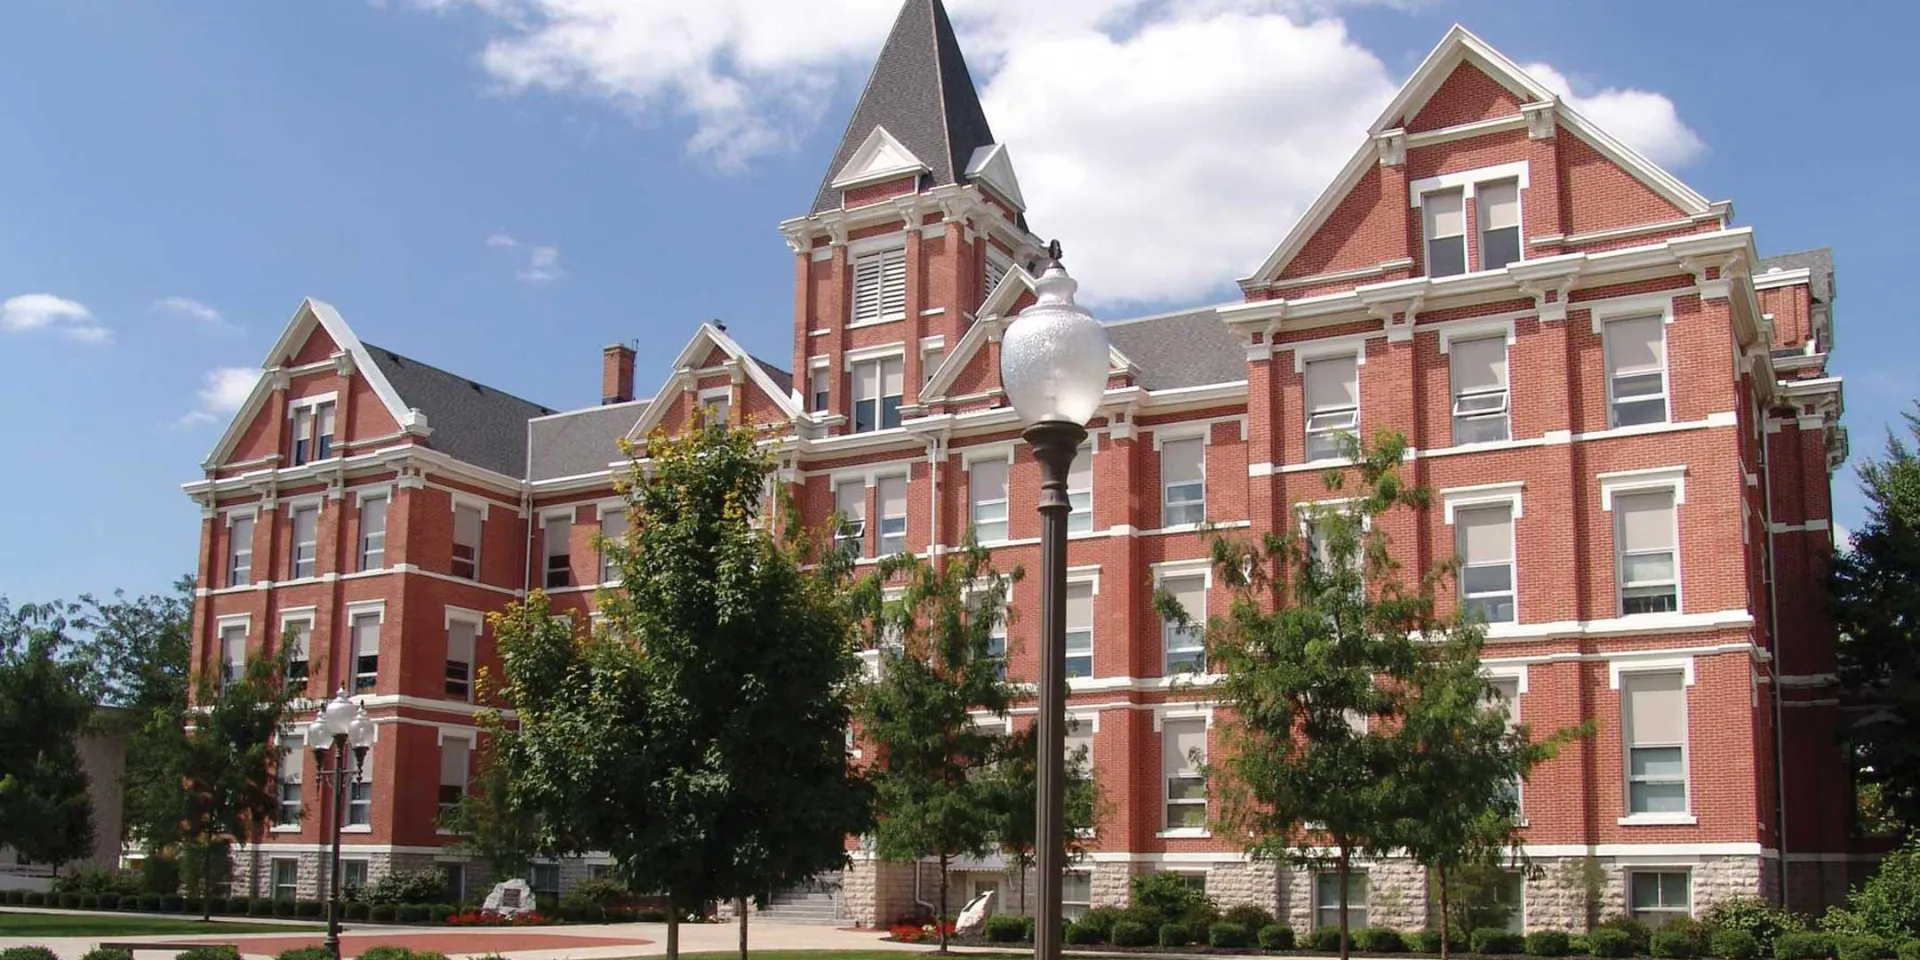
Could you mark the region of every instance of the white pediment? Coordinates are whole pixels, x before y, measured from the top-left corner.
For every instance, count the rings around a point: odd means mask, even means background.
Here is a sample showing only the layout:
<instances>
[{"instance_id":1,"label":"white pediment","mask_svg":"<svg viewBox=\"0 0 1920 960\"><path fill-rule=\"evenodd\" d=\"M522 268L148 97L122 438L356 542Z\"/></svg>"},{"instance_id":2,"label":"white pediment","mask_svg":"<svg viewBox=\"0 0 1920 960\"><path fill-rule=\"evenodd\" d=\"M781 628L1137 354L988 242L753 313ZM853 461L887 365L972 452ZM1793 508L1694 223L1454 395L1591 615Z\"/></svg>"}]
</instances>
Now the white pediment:
<instances>
[{"instance_id":1,"label":"white pediment","mask_svg":"<svg viewBox=\"0 0 1920 960\"><path fill-rule=\"evenodd\" d=\"M929 171L930 167L883 128L877 126L830 182L833 188L843 190L861 185Z\"/></svg>"},{"instance_id":2,"label":"white pediment","mask_svg":"<svg viewBox=\"0 0 1920 960\"><path fill-rule=\"evenodd\" d=\"M1019 210L1024 211L1026 207L1007 149L1004 144L991 144L976 148L965 170L965 177L969 180L984 182L1003 198L1011 203Z\"/></svg>"}]
</instances>

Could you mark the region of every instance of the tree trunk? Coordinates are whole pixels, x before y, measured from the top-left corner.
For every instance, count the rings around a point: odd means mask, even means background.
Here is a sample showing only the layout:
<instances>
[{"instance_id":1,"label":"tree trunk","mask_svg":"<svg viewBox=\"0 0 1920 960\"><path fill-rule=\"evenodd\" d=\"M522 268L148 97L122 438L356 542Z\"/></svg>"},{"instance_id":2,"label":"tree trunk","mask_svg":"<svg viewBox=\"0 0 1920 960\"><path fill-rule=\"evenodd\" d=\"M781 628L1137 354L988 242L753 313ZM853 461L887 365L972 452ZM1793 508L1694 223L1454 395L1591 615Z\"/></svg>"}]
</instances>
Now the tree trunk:
<instances>
[{"instance_id":1,"label":"tree trunk","mask_svg":"<svg viewBox=\"0 0 1920 960\"><path fill-rule=\"evenodd\" d=\"M939 883L938 908L934 921L939 941L938 952L944 954L948 952L948 934L945 918L948 908L948 855L943 852L939 859L940 876Z\"/></svg>"},{"instance_id":2,"label":"tree trunk","mask_svg":"<svg viewBox=\"0 0 1920 960\"><path fill-rule=\"evenodd\" d=\"M202 863L202 871L200 881L200 891L203 909L201 920L205 922L210 922L210 908L211 890L213 886L212 867L213 851L211 843L203 844Z\"/></svg>"},{"instance_id":3,"label":"tree trunk","mask_svg":"<svg viewBox=\"0 0 1920 960\"><path fill-rule=\"evenodd\" d=\"M1340 941L1339 960L1349 960L1350 947L1349 934L1350 853L1347 845L1341 844L1338 862L1337 875L1340 888L1339 923Z\"/></svg>"},{"instance_id":4,"label":"tree trunk","mask_svg":"<svg viewBox=\"0 0 1920 960\"><path fill-rule=\"evenodd\" d=\"M1018 914L1025 916L1028 910L1027 887L1027 878L1031 868L1029 864L1025 863L1024 858L1019 858L1015 861L1019 864L1020 873L1019 878L1019 903Z\"/></svg>"},{"instance_id":5,"label":"tree trunk","mask_svg":"<svg viewBox=\"0 0 1920 960\"><path fill-rule=\"evenodd\" d=\"M667 897L667 933L665 955L670 960L678 960L679 954L679 927L680 919L676 900L670 892Z\"/></svg>"},{"instance_id":6,"label":"tree trunk","mask_svg":"<svg viewBox=\"0 0 1920 960\"><path fill-rule=\"evenodd\" d=\"M739 941L738 948L740 960L748 960L749 925L748 906L748 898L744 896L737 898L736 904L739 924Z\"/></svg>"},{"instance_id":7,"label":"tree trunk","mask_svg":"<svg viewBox=\"0 0 1920 960\"><path fill-rule=\"evenodd\" d=\"M1446 868L1441 866L1436 869L1439 881L1440 920L1440 929L1441 935L1440 954L1441 960L1449 960L1450 952L1449 942L1450 937L1449 897Z\"/></svg>"}]
</instances>

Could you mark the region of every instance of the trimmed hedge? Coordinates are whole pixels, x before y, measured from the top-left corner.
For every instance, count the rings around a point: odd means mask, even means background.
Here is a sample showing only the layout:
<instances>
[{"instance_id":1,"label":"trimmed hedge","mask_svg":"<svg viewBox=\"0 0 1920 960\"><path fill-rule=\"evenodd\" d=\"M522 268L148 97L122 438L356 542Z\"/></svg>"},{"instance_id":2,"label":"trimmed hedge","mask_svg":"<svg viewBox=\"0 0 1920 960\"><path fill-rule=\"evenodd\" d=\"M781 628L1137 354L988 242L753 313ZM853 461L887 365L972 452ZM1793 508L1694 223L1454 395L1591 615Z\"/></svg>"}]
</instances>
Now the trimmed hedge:
<instances>
[{"instance_id":1,"label":"trimmed hedge","mask_svg":"<svg viewBox=\"0 0 1920 960\"><path fill-rule=\"evenodd\" d=\"M1296 941L1294 932L1290 927L1283 924L1274 923L1262 927L1258 932L1258 944L1261 949L1269 951L1289 951L1294 949Z\"/></svg>"},{"instance_id":2,"label":"trimmed hedge","mask_svg":"<svg viewBox=\"0 0 1920 960\"><path fill-rule=\"evenodd\" d=\"M236 947L230 946L216 946L211 945L195 947L177 954L174 960L239 960L239 954Z\"/></svg>"},{"instance_id":3,"label":"trimmed hedge","mask_svg":"<svg viewBox=\"0 0 1920 960\"><path fill-rule=\"evenodd\" d=\"M20 905L25 891L20 889L9 889L4 891L0 891L0 902L9 905Z\"/></svg>"},{"instance_id":4,"label":"trimmed hedge","mask_svg":"<svg viewBox=\"0 0 1920 960\"><path fill-rule=\"evenodd\" d=\"M1024 918L1010 915L994 915L987 918L984 929L985 936L990 942L1009 943L1020 942L1025 931Z\"/></svg>"},{"instance_id":5,"label":"trimmed hedge","mask_svg":"<svg viewBox=\"0 0 1920 960\"><path fill-rule=\"evenodd\" d=\"M1529 955L1539 957L1560 957L1570 954L1570 937L1564 930L1539 930L1525 935L1525 952Z\"/></svg>"},{"instance_id":6,"label":"trimmed hedge","mask_svg":"<svg viewBox=\"0 0 1920 960\"><path fill-rule=\"evenodd\" d=\"M1143 923L1137 920L1121 919L1114 924L1111 939L1115 945L1135 947L1153 945L1155 934Z\"/></svg>"},{"instance_id":7,"label":"trimmed hedge","mask_svg":"<svg viewBox=\"0 0 1920 960\"><path fill-rule=\"evenodd\" d=\"M397 919L403 923L422 923L427 921L431 915L427 905L414 903L400 904L397 913Z\"/></svg>"},{"instance_id":8,"label":"trimmed hedge","mask_svg":"<svg viewBox=\"0 0 1920 960\"><path fill-rule=\"evenodd\" d=\"M1240 904L1230 907L1221 913L1220 920L1241 925L1251 932L1256 932L1277 922L1276 918L1267 910L1255 904Z\"/></svg>"},{"instance_id":9,"label":"trimmed hedge","mask_svg":"<svg viewBox=\"0 0 1920 960\"><path fill-rule=\"evenodd\" d=\"M390 923L395 921L397 914L397 907L393 904L383 903L371 905L368 911L368 918L374 922Z\"/></svg>"},{"instance_id":10,"label":"trimmed hedge","mask_svg":"<svg viewBox=\"0 0 1920 960\"><path fill-rule=\"evenodd\" d=\"M1758 938L1752 933L1743 929L1715 929L1710 936L1710 951L1712 956L1724 960L1752 960L1760 954Z\"/></svg>"},{"instance_id":11,"label":"trimmed hedge","mask_svg":"<svg viewBox=\"0 0 1920 960\"><path fill-rule=\"evenodd\" d=\"M407 948L395 946L375 946L367 949L360 954L360 960L411 960L411 953ZM379 904L378 906L393 906L390 904Z\"/></svg>"},{"instance_id":12,"label":"trimmed hedge","mask_svg":"<svg viewBox=\"0 0 1920 960\"><path fill-rule=\"evenodd\" d=\"M1158 942L1160 946L1169 947L1189 945L1192 941L1192 934L1186 924L1175 922L1169 922L1161 925L1158 932Z\"/></svg>"},{"instance_id":13,"label":"trimmed hedge","mask_svg":"<svg viewBox=\"0 0 1920 960\"><path fill-rule=\"evenodd\" d=\"M1595 957L1610 958L1622 958L1635 956L1631 936L1626 931L1608 927L1599 927L1590 931L1587 936L1589 954Z\"/></svg>"},{"instance_id":14,"label":"trimmed hedge","mask_svg":"<svg viewBox=\"0 0 1920 960\"><path fill-rule=\"evenodd\" d=\"M1241 923L1222 921L1212 924L1208 929L1208 945L1218 948L1243 948L1251 945L1252 937L1247 927Z\"/></svg>"},{"instance_id":15,"label":"trimmed hedge","mask_svg":"<svg viewBox=\"0 0 1920 960\"><path fill-rule=\"evenodd\" d=\"M1652 957L1664 960L1690 960L1697 955L1691 938L1683 932L1661 929L1653 932L1650 939L1650 952Z\"/></svg>"},{"instance_id":16,"label":"trimmed hedge","mask_svg":"<svg viewBox=\"0 0 1920 960\"><path fill-rule=\"evenodd\" d=\"M1367 927L1353 933L1354 946L1361 951L1377 953L1404 953L1408 947L1407 942L1397 930L1384 927Z\"/></svg>"},{"instance_id":17,"label":"trimmed hedge","mask_svg":"<svg viewBox=\"0 0 1920 960\"><path fill-rule=\"evenodd\" d=\"M1341 933L1337 927L1322 927L1311 931L1306 938L1306 948L1312 951L1324 953L1339 953L1341 946Z\"/></svg>"},{"instance_id":18,"label":"trimmed hedge","mask_svg":"<svg viewBox=\"0 0 1920 960\"><path fill-rule=\"evenodd\" d=\"M297 904L295 900L289 899L274 899L273 904L273 910L274 916L282 918L294 918L297 914Z\"/></svg>"},{"instance_id":19,"label":"trimmed hedge","mask_svg":"<svg viewBox=\"0 0 1920 960\"><path fill-rule=\"evenodd\" d=\"M96 947L82 956L81 960L132 960L131 952L121 949Z\"/></svg>"},{"instance_id":20,"label":"trimmed hedge","mask_svg":"<svg viewBox=\"0 0 1920 960\"><path fill-rule=\"evenodd\" d=\"M1082 922L1077 922L1067 925L1064 934L1064 939L1067 944L1078 945L1096 945L1103 942L1104 936L1097 926Z\"/></svg>"},{"instance_id":21,"label":"trimmed hedge","mask_svg":"<svg viewBox=\"0 0 1920 960\"><path fill-rule=\"evenodd\" d=\"M252 898L247 901L246 908L246 915L256 917L270 917L274 915L274 901L267 898Z\"/></svg>"},{"instance_id":22,"label":"trimmed hedge","mask_svg":"<svg viewBox=\"0 0 1920 960\"><path fill-rule=\"evenodd\" d=\"M1774 941L1774 957L1778 960L1826 960L1836 955L1836 945L1831 934L1815 931L1796 931L1779 934Z\"/></svg>"},{"instance_id":23,"label":"trimmed hedge","mask_svg":"<svg viewBox=\"0 0 1920 960\"><path fill-rule=\"evenodd\" d=\"M80 909L101 909L101 903L100 896L95 894L81 894L78 898L78 905Z\"/></svg>"},{"instance_id":24,"label":"trimmed hedge","mask_svg":"<svg viewBox=\"0 0 1920 960\"><path fill-rule=\"evenodd\" d=\"M1897 960L1920 960L1920 938L1903 942L1896 949Z\"/></svg>"},{"instance_id":25,"label":"trimmed hedge","mask_svg":"<svg viewBox=\"0 0 1920 960\"><path fill-rule=\"evenodd\" d=\"M1523 953L1525 946L1525 938L1520 934L1505 929L1488 927L1474 930L1470 937L1470 945L1473 952L1490 955L1510 955Z\"/></svg>"},{"instance_id":26,"label":"trimmed hedge","mask_svg":"<svg viewBox=\"0 0 1920 960\"><path fill-rule=\"evenodd\" d=\"M333 960L331 955L324 947L305 947L285 951L278 955L274 960Z\"/></svg>"},{"instance_id":27,"label":"trimmed hedge","mask_svg":"<svg viewBox=\"0 0 1920 960\"><path fill-rule=\"evenodd\" d=\"M295 916L303 918L323 918L326 913L326 904L320 901L298 901L296 905Z\"/></svg>"},{"instance_id":28,"label":"trimmed hedge","mask_svg":"<svg viewBox=\"0 0 1920 960\"><path fill-rule=\"evenodd\" d=\"M105 910L120 910L122 898L120 894L109 892L98 895L99 908ZM128 898L133 900L137 903L137 898Z\"/></svg>"},{"instance_id":29,"label":"trimmed hedge","mask_svg":"<svg viewBox=\"0 0 1920 960\"><path fill-rule=\"evenodd\" d=\"M1884 938L1871 935L1860 935L1840 938L1837 943L1837 955L1840 960L1893 960L1895 953L1893 944Z\"/></svg>"},{"instance_id":30,"label":"trimmed hedge","mask_svg":"<svg viewBox=\"0 0 1920 960\"><path fill-rule=\"evenodd\" d=\"M370 917L370 908L367 903L360 901L351 901L343 904L342 909L344 919L358 921L367 921Z\"/></svg>"},{"instance_id":31,"label":"trimmed hedge","mask_svg":"<svg viewBox=\"0 0 1920 960\"><path fill-rule=\"evenodd\" d=\"M56 954L47 947L37 945L8 948L0 951L0 960L59 960Z\"/></svg>"}]
</instances>

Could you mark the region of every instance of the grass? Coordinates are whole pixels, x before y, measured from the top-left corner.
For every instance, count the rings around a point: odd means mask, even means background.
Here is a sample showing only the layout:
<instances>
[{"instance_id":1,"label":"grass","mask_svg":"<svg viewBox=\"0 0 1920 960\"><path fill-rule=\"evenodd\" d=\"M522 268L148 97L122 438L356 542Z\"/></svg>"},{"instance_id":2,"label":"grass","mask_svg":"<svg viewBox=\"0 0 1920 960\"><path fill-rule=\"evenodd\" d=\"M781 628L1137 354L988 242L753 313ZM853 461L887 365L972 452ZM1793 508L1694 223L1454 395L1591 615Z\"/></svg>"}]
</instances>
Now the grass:
<instances>
[{"instance_id":1,"label":"grass","mask_svg":"<svg viewBox=\"0 0 1920 960\"><path fill-rule=\"evenodd\" d=\"M103 937L165 935L221 936L229 934L282 932L296 934L319 928L313 924L269 924L218 921L206 922L187 917L115 916L57 913L0 912L0 936L26 938L79 937Z\"/></svg>"}]
</instances>

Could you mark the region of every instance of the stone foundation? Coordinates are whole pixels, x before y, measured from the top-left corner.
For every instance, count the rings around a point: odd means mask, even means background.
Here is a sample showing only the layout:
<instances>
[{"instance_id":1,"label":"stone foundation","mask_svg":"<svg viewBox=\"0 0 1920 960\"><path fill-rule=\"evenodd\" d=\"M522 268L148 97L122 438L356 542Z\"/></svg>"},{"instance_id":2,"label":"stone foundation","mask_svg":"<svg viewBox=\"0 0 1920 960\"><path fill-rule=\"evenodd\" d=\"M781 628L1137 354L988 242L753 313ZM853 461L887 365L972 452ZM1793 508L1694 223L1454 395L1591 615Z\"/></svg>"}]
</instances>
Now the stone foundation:
<instances>
[{"instance_id":1,"label":"stone foundation","mask_svg":"<svg viewBox=\"0 0 1920 960\"><path fill-rule=\"evenodd\" d=\"M1429 925L1429 882L1427 869L1404 859L1385 859L1368 862L1365 866L1368 877L1368 920L1371 925L1401 930L1417 930ZM1306 897L1311 898L1311 888L1302 892Z\"/></svg>"}]
</instances>

